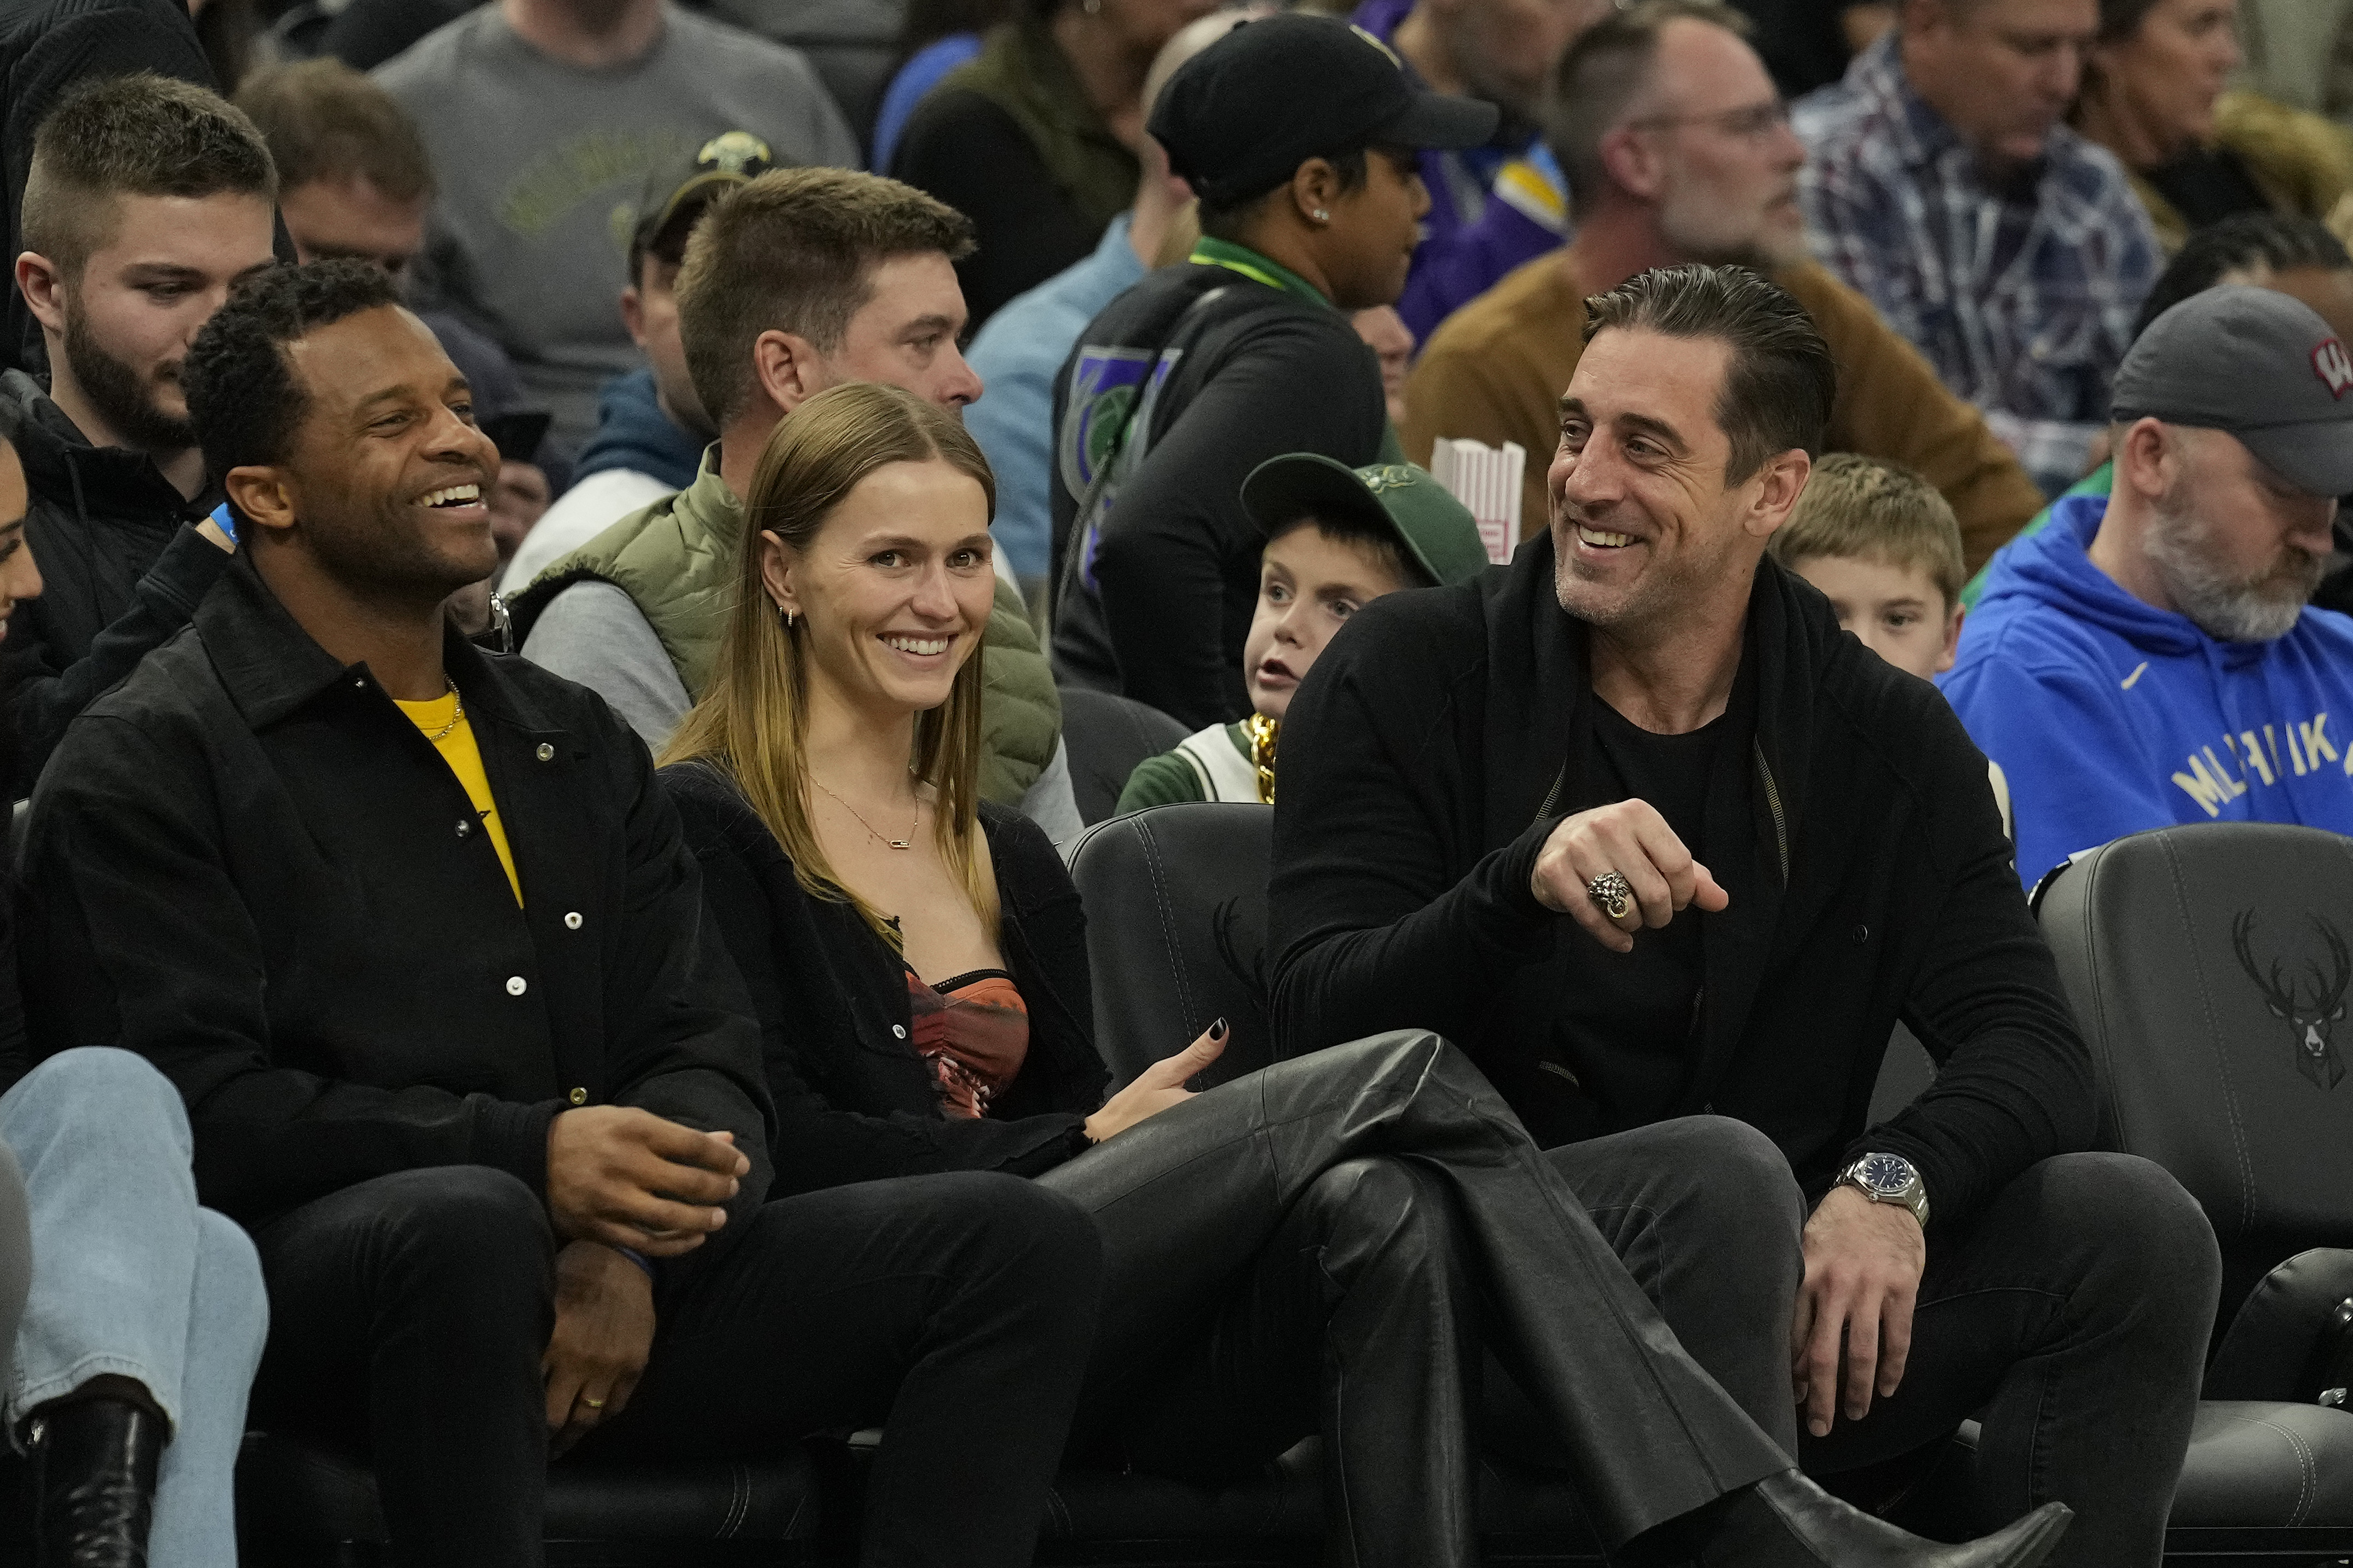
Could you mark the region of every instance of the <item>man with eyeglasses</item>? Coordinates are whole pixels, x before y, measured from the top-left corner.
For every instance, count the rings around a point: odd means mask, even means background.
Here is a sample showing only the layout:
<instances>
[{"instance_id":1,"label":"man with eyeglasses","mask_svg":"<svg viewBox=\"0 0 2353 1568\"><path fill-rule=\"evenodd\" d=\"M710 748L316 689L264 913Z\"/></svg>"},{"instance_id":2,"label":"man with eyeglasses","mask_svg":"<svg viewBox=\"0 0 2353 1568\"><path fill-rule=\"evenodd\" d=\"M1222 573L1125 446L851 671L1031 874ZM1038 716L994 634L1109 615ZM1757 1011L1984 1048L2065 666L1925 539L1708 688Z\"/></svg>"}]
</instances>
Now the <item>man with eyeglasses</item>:
<instances>
[{"instance_id":1,"label":"man with eyeglasses","mask_svg":"<svg viewBox=\"0 0 2353 1568\"><path fill-rule=\"evenodd\" d=\"M1802 303L1824 336L1838 367L1838 397L1828 431L1829 447L1900 463L1922 472L1956 510L1969 562L1983 562L2040 510L2041 493L1975 408L1946 390L1932 369L1860 295L1806 258L1795 184L1804 155L1765 67L1746 40L1747 19L1719 0L1646 0L1589 30L1563 60L1547 137L1567 166L1578 224L1573 244L1525 264L1450 321L1430 341L1409 384L1403 437L1409 454L1426 464L1439 438L1518 443L1531 455L1523 478L1523 531L1541 532L1546 516L1545 458L1557 442L1557 402L1584 352L1585 296L1605 292L1644 269L1689 262L1745 264L1764 270Z\"/></svg>"},{"instance_id":2,"label":"man with eyeglasses","mask_svg":"<svg viewBox=\"0 0 2353 1568\"><path fill-rule=\"evenodd\" d=\"M1810 152L1799 193L1817 255L1924 352L1948 385L1980 407L2044 490L2054 495L2084 476L2105 428L2112 380L2132 342L2137 311L2164 260L2146 215L2116 159L2064 124L2104 9L2095 0L1906 0L1896 27L1855 59L1843 80L1799 101L1795 122Z\"/></svg>"}]
</instances>

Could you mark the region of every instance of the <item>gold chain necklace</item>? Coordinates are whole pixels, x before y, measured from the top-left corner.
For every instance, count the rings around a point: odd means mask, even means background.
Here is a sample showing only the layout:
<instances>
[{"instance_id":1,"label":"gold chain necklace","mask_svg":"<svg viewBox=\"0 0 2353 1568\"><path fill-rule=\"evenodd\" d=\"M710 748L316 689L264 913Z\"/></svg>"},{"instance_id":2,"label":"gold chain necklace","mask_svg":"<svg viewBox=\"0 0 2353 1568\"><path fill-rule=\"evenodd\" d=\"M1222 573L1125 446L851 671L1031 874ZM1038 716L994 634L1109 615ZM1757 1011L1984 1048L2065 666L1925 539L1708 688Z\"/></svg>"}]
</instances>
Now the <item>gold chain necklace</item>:
<instances>
[{"instance_id":1,"label":"gold chain necklace","mask_svg":"<svg viewBox=\"0 0 2353 1568\"><path fill-rule=\"evenodd\" d=\"M447 694L457 700L452 719L438 731L431 732L427 737L428 741L436 744L449 736L465 719L462 696L454 683L454 679L444 674L448 688Z\"/></svg>"},{"instance_id":2,"label":"gold chain necklace","mask_svg":"<svg viewBox=\"0 0 2353 1568\"><path fill-rule=\"evenodd\" d=\"M1243 723L1251 743L1251 761L1255 770L1258 798L1261 804L1273 805L1276 786L1275 754L1281 721L1254 711Z\"/></svg>"},{"instance_id":3,"label":"gold chain necklace","mask_svg":"<svg viewBox=\"0 0 2353 1568\"><path fill-rule=\"evenodd\" d=\"M893 839L878 830L854 807L811 775L810 782L852 815L871 836L893 850L911 850L921 822L921 807L920 795L916 800L914 818L906 839Z\"/></svg>"}]
</instances>

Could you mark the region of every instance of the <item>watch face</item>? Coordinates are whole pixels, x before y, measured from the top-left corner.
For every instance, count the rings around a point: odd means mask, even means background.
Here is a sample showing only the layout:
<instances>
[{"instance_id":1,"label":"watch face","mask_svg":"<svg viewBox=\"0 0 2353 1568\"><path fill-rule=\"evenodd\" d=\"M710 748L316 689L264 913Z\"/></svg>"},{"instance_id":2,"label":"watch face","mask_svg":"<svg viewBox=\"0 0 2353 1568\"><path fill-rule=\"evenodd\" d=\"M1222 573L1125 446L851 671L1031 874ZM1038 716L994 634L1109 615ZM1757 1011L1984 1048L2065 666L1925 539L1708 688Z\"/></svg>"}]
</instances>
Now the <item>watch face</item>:
<instances>
[{"instance_id":1,"label":"watch face","mask_svg":"<svg viewBox=\"0 0 2353 1568\"><path fill-rule=\"evenodd\" d=\"M1857 1173L1860 1182L1873 1193L1891 1195L1900 1194L1915 1180L1915 1171L1908 1161L1898 1155L1888 1153L1875 1153L1866 1157Z\"/></svg>"}]
</instances>

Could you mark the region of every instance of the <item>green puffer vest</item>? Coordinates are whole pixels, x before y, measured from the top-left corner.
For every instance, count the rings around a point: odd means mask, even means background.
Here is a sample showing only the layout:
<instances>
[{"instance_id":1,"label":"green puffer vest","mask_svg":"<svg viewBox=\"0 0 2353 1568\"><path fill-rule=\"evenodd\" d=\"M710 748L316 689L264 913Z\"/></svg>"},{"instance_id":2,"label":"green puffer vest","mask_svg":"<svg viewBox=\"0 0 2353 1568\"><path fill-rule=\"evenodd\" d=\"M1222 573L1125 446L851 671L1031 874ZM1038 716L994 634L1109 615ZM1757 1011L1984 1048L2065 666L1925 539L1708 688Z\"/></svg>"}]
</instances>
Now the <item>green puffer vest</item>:
<instances>
[{"instance_id":1,"label":"green puffer vest","mask_svg":"<svg viewBox=\"0 0 2353 1568\"><path fill-rule=\"evenodd\" d=\"M691 488L624 518L580 549L549 565L510 605L518 647L554 594L574 582L590 578L614 584L629 595L669 653L690 696L699 698L712 673L734 588L743 523L742 506L708 459ZM1015 808L1051 760L1060 734L1060 701L1049 666L1018 594L1000 578L985 638L986 681L981 792L989 800Z\"/></svg>"}]
</instances>

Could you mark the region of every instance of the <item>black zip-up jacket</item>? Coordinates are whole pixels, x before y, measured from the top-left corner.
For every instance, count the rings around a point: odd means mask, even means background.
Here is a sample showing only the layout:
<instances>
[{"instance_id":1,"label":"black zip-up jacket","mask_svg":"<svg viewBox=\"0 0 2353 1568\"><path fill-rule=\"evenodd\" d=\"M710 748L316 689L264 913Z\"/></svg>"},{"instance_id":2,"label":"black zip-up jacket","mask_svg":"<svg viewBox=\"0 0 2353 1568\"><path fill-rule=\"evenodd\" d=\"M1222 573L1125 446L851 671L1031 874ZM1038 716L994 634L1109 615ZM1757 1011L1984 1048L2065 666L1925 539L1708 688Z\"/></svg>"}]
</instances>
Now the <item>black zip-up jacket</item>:
<instances>
[{"instance_id":1,"label":"black zip-up jacket","mask_svg":"<svg viewBox=\"0 0 2353 1568\"><path fill-rule=\"evenodd\" d=\"M142 452L93 447L31 376L12 370L0 377L0 431L14 444L25 469L30 496L25 534L45 584L41 597L17 605L0 648L0 676L17 730L16 795L26 794L70 721L94 699L127 677L145 655L183 627L229 561L229 554L194 530L207 513L211 498L185 500Z\"/></svg>"},{"instance_id":2,"label":"black zip-up jacket","mask_svg":"<svg viewBox=\"0 0 2353 1568\"><path fill-rule=\"evenodd\" d=\"M1090 324L1057 377L1053 404L1056 451L1051 496L1056 613L1052 655L1057 679L1138 699L1198 729L1250 712L1240 656L1258 595L1264 532L1240 506L1240 483L1264 459L1289 452L1315 452L1355 467L1381 460L1388 426L1377 361L1339 310L1250 279L1224 267L1197 264L1161 268L1124 292ZM1074 574L1066 572L1080 511L1114 427L1133 409L1136 426L1122 449L1098 542Z\"/></svg>"},{"instance_id":3,"label":"black zip-up jacket","mask_svg":"<svg viewBox=\"0 0 2353 1568\"><path fill-rule=\"evenodd\" d=\"M958 1170L998 1171L1029 1177L1063 1162L1086 1146L1079 1126L1102 1103L1109 1074L1092 1044L1090 978L1080 897L1050 841L1026 817L983 801L978 810L992 856L1002 910L1001 952L1028 1009L1030 1047L1021 1071L983 1120L947 1119L937 1110L929 1070L913 1047L904 963L847 902L813 898L799 883L784 849L719 768L698 761L661 771L700 862L708 908L746 982L762 1030L768 1079L778 1121L775 1197L887 1177Z\"/></svg>"},{"instance_id":4,"label":"black zip-up jacket","mask_svg":"<svg viewBox=\"0 0 2353 1568\"><path fill-rule=\"evenodd\" d=\"M508 1171L543 1194L549 1122L574 1105L630 1104L702 1130L729 1130L754 1165L731 1209L740 1220L765 1189L767 1098L742 984L705 924L697 868L642 742L592 693L515 658L484 655L453 634L444 646L528 901L520 909L490 838L450 767L362 665L343 667L311 639L240 557L183 632L75 721L34 797L26 843L27 1002L38 1050L118 1044L147 1057L181 1089L194 1128L201 1200L249 1225L367 1179L418 1167L479 1163ZM733 1225L679 1265L718 1251Z\"/></svg>"},{"instance_id":5,"label":"black zip-up jacket","mask_svg":"<svg viewBox=\"0 0 2353 1568\"><path fill-rule=\"evenodd\" d=\"M1936 1226L1964 1220L2037 1159L2088 1147L2095 1127L2090 1061L2013 870L1981 757L1936 689L1887 665L1838 628L1826 599L1768 559L1756 576L1727 744L1740 763L1715 773L1705 816L1705 859L1731 903L1704 921L1702 988L1684 1082L1670 1114L1712 1110L1747 1121L1774 1139L1810 1192L1867 1149L1902 1153L1922 1171ZM1537 852L1563 816L1600 804L1583 782L1594 706L1583 626L1559 607L1549 538L1468 584L1388 595L1353 616L1317 661L1286 716L1270 888L1277 1039L1293 1054L1384 1030L1419 1026L1445 1034L1480 1064L1542 1143L1594 1131L1596 1114L1554 1027L1555 944L1591 942L1569 918L1545 910L1529 886ZM1888 1124L1864 1131L1884 1047L1900 1017L1941 1064L1935 1085ZM1575 1066L1609 1076L1607 1058Z\"/></svg>"}]
</instances>

